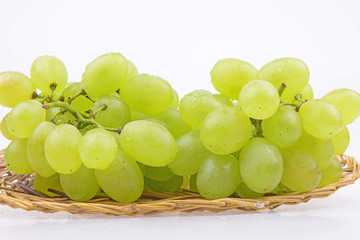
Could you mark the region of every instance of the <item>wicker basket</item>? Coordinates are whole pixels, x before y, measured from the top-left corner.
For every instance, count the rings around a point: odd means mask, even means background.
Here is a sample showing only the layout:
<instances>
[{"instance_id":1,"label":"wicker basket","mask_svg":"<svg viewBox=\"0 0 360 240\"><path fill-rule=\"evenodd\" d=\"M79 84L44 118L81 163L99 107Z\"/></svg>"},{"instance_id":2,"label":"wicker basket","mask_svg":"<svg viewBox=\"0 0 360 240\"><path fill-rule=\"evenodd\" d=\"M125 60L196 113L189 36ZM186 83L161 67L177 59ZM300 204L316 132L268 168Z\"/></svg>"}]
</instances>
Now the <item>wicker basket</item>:
<instances>
[{"instance_id":1,"label":"wicker basket","mask_svg":"<svg viewBox=\"0 0 360 240\"><path fill-rule=\"evenodd\" d=\"M165 193L145 192L137 202L125 204L115 202L108 198L96 198L86 202L78 202L70 200L64 195L60 198L52 198L40 193L32 188L33 175L22 175L14 174L5 167L3 155L5 154L3 149L0 153L0 204L7 205L13 208L21 208L28 211L38 211L48 213L52 213L62 211L74 214L96 214L119 215L148 215L167 212L190 212L207 210L213 212L219 212L234 209L248 211L252 211L268 209L274 209L282 205L294 205L308 201L313 198L322 198L330 196L340 188L354 183L360 176L360 165L354 158L345 155L337 156L343 167L343 175L339 182L304 193L297 192L288 194L259 197L260 198L240 198L236 196L214 200L207 200L203 198L195 192L185 190L174 193Z\"/></svg>"}]
</instances>

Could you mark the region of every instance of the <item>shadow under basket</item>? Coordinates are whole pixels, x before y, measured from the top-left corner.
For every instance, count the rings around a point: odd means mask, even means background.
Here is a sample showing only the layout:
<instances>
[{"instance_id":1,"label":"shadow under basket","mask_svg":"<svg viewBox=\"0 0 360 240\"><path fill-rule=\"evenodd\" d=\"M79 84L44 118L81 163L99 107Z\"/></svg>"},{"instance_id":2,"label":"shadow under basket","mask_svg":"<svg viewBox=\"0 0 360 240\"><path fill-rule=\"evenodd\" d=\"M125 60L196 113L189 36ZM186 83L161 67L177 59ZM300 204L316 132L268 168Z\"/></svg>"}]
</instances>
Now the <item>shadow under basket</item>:
<instances>
[{"instance_id":1,"label":"shadow under basket","mask_svg":"<svg viewBox=\"0 0 360 240\"><path fill-rule=\"evenodd\" d=\"M78 202L68 199L65 195L62 197L49 197L33 189L32 184L34 175L23 175L15 174L8 170L5 166L3 157L5 150L0 151L0 152L0 204L7 205L13 208L21 208L27 211L37 211L47 213L53 213L62 211L74 214L96 214L119 215L148 215L169 212L191 212L207 210L213 212L220 212L233 209L245 211L255 211L267 209L274 209L282 205L294 205L307 202L311 199L316 198L325 198L336 192L340 188L354 183L360 176L360 165L354 158L343 154L337 157L343 167L343 174L340 181L321 188L317 188L309 192L301 193L297 192L278 195L265 195L264 197L252 198L241 198L234 195L229 197L215 200L208 200L203 198L196 192L185 190L173 193L144 192L140 199L133 203L118 203L106 197L98 197L86 202Z\"/></svg>"}]
</instances>

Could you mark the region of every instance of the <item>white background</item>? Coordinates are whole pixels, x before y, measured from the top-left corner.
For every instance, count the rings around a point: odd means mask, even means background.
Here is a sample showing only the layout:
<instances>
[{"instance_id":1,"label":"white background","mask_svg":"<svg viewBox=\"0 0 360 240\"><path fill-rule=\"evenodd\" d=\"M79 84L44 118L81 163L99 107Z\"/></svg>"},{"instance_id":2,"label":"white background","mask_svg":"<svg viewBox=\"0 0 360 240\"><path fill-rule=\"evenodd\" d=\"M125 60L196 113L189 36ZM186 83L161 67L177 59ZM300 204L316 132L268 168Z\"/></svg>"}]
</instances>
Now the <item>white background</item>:
<instances>
[{"instance_id":1,"label":"white background","mask_svg":"<svg viewBox=\"0 0 360 240\"><path fill-rule=\"evenodd\" d=\"M209 73L212 67L219 59L233 57L248 61L258 68L272 59L289 56L300 58L308 64L311 74L311 81L316 97L321 97L331 89L347 87L360 92L360 1L304 1L225 1L154 1L33 1L29 0L11 1L0 0L0 72L14 70L28 75L32 61L39 55L54 55L61 59L67 67L70 81L79 81L87 63L99 55L109 52L120 52L136 64L140 72L161 76L169 81L181 96L190 91L201 88L213 91ZM77 216L62 213L56 214L44 214L11 209L6 206L0 206L0 237L46 237L50 239L69 237L95 238L99 237L157 239L216 239L228 237L244 238L248 237L277 239L320 238L335 239L341 237L355 236L360 224L360 183L339 190L331 197L296 206L283 207L276 210L250 214L233 211L220 214L203 213L195 214L165 214L153 217L131 217ZM360 157L360 119L349 127L352 138L347 154ZM0 136L0 148L5 148L9 141ZM0 108L0 117L4 116L10 109Z\"/></svg>"}]
</instances>

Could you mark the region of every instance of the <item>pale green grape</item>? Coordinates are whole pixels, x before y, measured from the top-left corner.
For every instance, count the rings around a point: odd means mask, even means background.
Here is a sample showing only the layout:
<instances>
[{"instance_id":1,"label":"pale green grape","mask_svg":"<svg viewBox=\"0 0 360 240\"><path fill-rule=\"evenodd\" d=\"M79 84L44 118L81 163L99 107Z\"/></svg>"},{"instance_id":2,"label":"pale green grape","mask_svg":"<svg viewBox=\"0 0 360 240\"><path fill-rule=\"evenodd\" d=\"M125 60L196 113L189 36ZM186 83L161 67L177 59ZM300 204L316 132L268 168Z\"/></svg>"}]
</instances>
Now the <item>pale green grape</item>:
<instances>
[{"instance_id":1,"label":"pale green grape","mask_svg":"<svg viewBox=\"0 0 360 240\"><path fill-rule=\"evenodd\" d=\"M335 157L333 158L332 159L330 164L327 168L321 169L321 179L319 184L318 187L323 187L328 185L334 183L338 182L342 176L343 172L343 169L341 164Z\"/></svg>"},{"instance_id":2,"label":"pale green grape","mask_svg":"<svg viewBox=\"0 0 360 240\"><path fill-rule=\"evenodd\" d=\"M35 176L33 185L34 189L39 191L51 197L58 197L59 195L55 193L47 191L50 189L55 190L61 192L63 192L60 182L59 174L55 174L47 178L40 176L42 175L36 174Z\"/></svg>"},{"instance_id":3,"label":"pale green grape","mask_svg":"<svg viewBox=\"0 0 360 240\"><path fill-rule=\"evenodd\" d=\"M76 124L77 119L70 113L62 108L58 107L53 107L46 110L46 120L49 121L51 120L52 121L57 125L62 124Z\"/></svg>"},{"instance_id":4,"label":"pale green grape","mask_svg":"<svg viewBox=\"0 0 360 240\"><path fill-rule=\"evenodd\" d=\"M82 162L79 154L78 147L80 143L82 136L78 129L71 125L67 124L63 124L55 127L49 134L46 139L45 144L45 155L47 160L49 164L56 172L64 174L69 174L74 172L80 167Z\"/></svg>"},{"instance_id":5,"label":"pale green grape","mask_svg":"<svg viewBox=\"0 0 360 240\"><path fill-rule=\"evenodd\" d=\"M158 192L175 192L180 189L181 186L183 182L183 177L174 175L174 176L169 179L170 180L162 181L158 181L150 179L146 177L145 178L145 185L153 191Z\"/></svg>"},{"instance_id":6,"label":"pale green grape","mask_svg":"<svg viewBox=\"0 0 360 240\"><path fill-rule=\"evenodd\" d=\"M109 131L109 132L114 138L116 142L117 146L118 149L122 149L120 143L120 133L112 131Z\"/></svg>"},{"instance_id":7,"label":"pale green grape","mask_svg":"<svg viewBox=\"0 0 360 240\"><path fill-rule=\"evenodd\" d=\"M259 193L264 193L272 191L280 182L283 172L283 162L282 158L281 153L278 148L269 141L263 138L252 138L249 142L242 150L240 154L239 160L241 176L246 185L252 190Z\"/></svg>"},{"instance_id":8,"label":"pale green grape","mask_svg":"<svg viewBox=\"0 0 360 240\"><path fill-rule=\"evenodd\" d=\"M9 140L14 140L15 138L16 137L12 135L9 131L6 121L8 114L2 119L0 126L1 134L6 138Z\"/></svg>"},{"instance_id":9,"label":"pale green grape","mask_svg":"<svg viewBox=\"0 0 360 240\"><path fill-rule=\"evenodd\" d=\"M110 133L104 129L99 128L95 128L87 132L82 138L79 145L79 152L82 162L87 168L98 169L106 169L111 163L114 159L117 151L117 144L114 137Z\"/></svg>"},{"instance_id":10,"label":"pale green grape","mask_svg":"<svg viewBox=\"0 0 360 240\"><path fill-rule=\"evenodd\" d=\"M303 89L308 83L310 74L308 68L306 64L300 60L295 58L281 58L272 61L263 66L258 72L255 79L265 80L273 84L276 89L279 89L282 83L286 83L286 88L282 95L282 99L292 98Z\"/></svg>"},{"instance_id":11,"label":"pale green grape","mask_svg":"<svg viewBox=\"0 0 360 240\"><path fill-rule=\"evenodd\" d=\"M130 107L130 108L140 112L147 113L147 114L156 113L166 110L171 105L173 101L174 95L172 88L169 83L165 80L159 77L146 74L142 74L130 79L124 83L121 89L121 97Z\"/></svg>"},{"instance_id":12,"label":"pale green grape","mask_svg":"<svg viewBox=\"0 0 360 240\"><path fill-rule=\"evenodd\" d=\"M170 179L174 176L174 174L167 166L163 167L157 167L145 166L145 177L147 177L149 179L157 181L166 181Z\"/></svg>"},{"instance_id":13,"label":"pale green grape","mask_svg":"<svg viewBox=\"0 0 360 240\"><path fill-rule=\"evenodd\" d=\"M138 165L141 171L143 176L145 176L146 172L146 169L144 164L137 162Z\"/></svg>"},{"instance_id":14,"label":"pale green grape","mask_svg":"<svg viewBox=\"0 0 360 240\"><path fill-rule=\"evenodd\" d=\"M121 88L128 78L128 62L122 54L118 53L109 53L98 57L92 62L87 65L85 71L82 76L82 85L87 94L92 97L100 97L104 95L110 94Z\"/></svg>"},{"instance_id":15,"label":"pale green grape","mask_svg":"<svg viewBox=\"0 0 360 240\"><path fill-rule=\"evenodd\" d=\"M254 80L245 85L242 89L239 96L239 105L246 115L252 118L257 119L265 119L271 117L277 110L279 106L280 100L279 94L277 89L271 84L263 80Z\"/></svg>"},{"instance_id":16,"label":"pale green grape","mask_svg":"<svg viewBox=\"0 0 360 240\"><path fill-rule=\"evenodd\" d=\"M301 95L301 99L302 101L307 100L312 100L314 98L313 94L314 96L313 90L310 84L308 83L303 90L302 90L298 93ZM297 94L294 96L281 96L281 101L288 102L297 102L295 98L295 97Z\"/></svg>"},{"instance_id":17,"label":"pale green grape","mask_svg":"<svg viewBox=\"0 0 360 240\"><path fill-rule=\"evenodd\" d=\"M96 196L100 189L99 185L95 177L94 171L93 169L89 169L82 165L78 170L73 173L69 174L60 174L60 182L63 189L67 196L71 199L75 201L87 201L91 199Z\"/></svg>"},{"instance_id":18,"label":"pale green grape","mask_svg":"<svg viewBox=\"0 0 360 240\"><path fill-rule=\"evenodd\" d=\"M217 109L213 111L207 116L203 122L200 132L201 141L208 150L216 154L223 155L233 153L241 149L249 140L252 134L252 126L250 120L241 110L234 107L223 107Z\"/></svg>"},{"instance_id":19,"label":"pale green grape","mask_svg":"<svg viewBox=\"0 0 360 240\"><path fill-rule=\"evenodd\" d=\"M0 105L7 107L13 108L18 104L24 101L32 99L32 94L36 91L35 87L32 81L28 77L21 73L9 71L10 72L4 72L0 73Z\"/></svg>"},{"instance_id":20,"label":"pale green grape","mask_svg":"<svg viewBox=\"0 0 360 240\"><path fill-rule=\"evenodd\" d=\"M322 168L326 168L330 164L331 160L334 156L334 148L332 143L330 139L327 139L323 140L312 136L304 131L301 136L296 145L302 148L311 154L314 159L321 169Z\"/></svg>"},{"instance_id":21,"label":"pale green grape","mask_svg":"<svg viewBox=\"0 0 360 240\"><path fill-rule=\"evenodd\" d=\"M215 199L227 197L234 193L239 184L241 179L240 174L238 161L234 156L230 155L211 155L203 162L198 172L196 182L197 188L201 196L208 199Z\"/></svg>"},{"instance_id":22,"label":"pale green grape","mask_svg":"<svg viewBox=\"0 0 360 240\"><path fill-rule=\"evenodd\" d=\"M278 186L274 189L273 188L272 193L277 194L289 193L294 192L294 191L286 186L280 182Z\"/></svg>"},{"instance_id":23,"label":"pale green grape","mask_svg":"<svg viewBox=\"0 0 360 240\"><path fill-rule=\"evenodd\" d=\"M164 111L156 114L147 115L149 116L148 117L160 120L161 121L166 124L166 126L169 131L174 137L176 139L191 131L191 128L180 118L180 114L178 110L174 108L169 108Z\"/></svg>"},{"instance_id":24,"label":"pale green grape","mask_svg":"<svg viewBox=\"0 0 360 240\"><path fill-rule=\"evenodd\" d=\"M65 103L66 102L71 98L78 95L82 90L82 86L80 82L71 82L62 90L61 95L64 99ZM82 113L84 113L87 111L92 109L93 103L92 101L87 98L83 95L80 95L73 100L71 101L71 105L75 107L76 109Z\"/></svg>"},{"instance_id":25,"label":"pale green grape","mask_svg":"<svg viewBox=\"0 0 360 240\"><path fill-rule=\"evenodd\" d=\"M257 69L249 63L236 59L229 58L218 61L213 68L210 74L211 76L211 81L217 91L231 99L236 100L239 96L239 94L244 85L253 80L257 73Z\"/></svg>"},{"instance_id":26,"label":"pale green grape","mask_svg":"<svg viewBox=\"0 0 360 240\"><path fill-rule=\"evenodd\" d=\"M107 95L102 97L95 102L93 106L93 112L97 112L103 105L106 105L106 109L97 113L94 119L103 126L113 128L117 128L125 126L131 119L131 115L130 110L127 104L122 101L119 97L112 95Z\"/></svg>"},{"instance_id":27,"label":"pale green grape","mask_svg":"<svg viewBox=\"0 0 360 240\"><path fill-rule=\"evenodd\" d=\"M54 92L59 93L66 85L68 80L68 76L66 68L64 64L57 58L53 56L39 56L32 64L30 72L31 76L31 80L34 82L35 86L43 92L47 94L51 93L50 85L54 83L56 84L56 88Z\"/></svg>"},{"instance_id":28,"label":"pale green grape","mask_svg":"<svg viewBox=\"0 0 360 240\"><path fill-rule=\"evenodd\" d=\"M20 103L14 107L7 117L6 122L9 132L14 136L20 138L28 138L33 130L42 122L46 120L46 111L42 107L41 103L34 100L30 100Z\"/></svg>"},{"instance_id":29,"label":"pale green grape","mask_svg":"<svg viewBox=\"0 0 360 240\"><path fill-rule=\"evenodd\" d=\"M281 181L284 185L293 190L299 192L307 192L317 187L320 181L321 177L321 172L319 167L314 159L310 153L301 148L297 146L293 146L289 148L280 149L283 157L284 169L283 175Z\"/></svg>"},{"instance_id":30,"label":"pale green grape","mask_svg":"<svg viewBox=\"0 0 360 240\"><path fill-rule=\"evenodd\" d=\"M128 68L128 72L127 79L129 79L137 76L138 74L138 69L136 67L134 63L129 60L127 60Z\"/></svg>"},{"instance_id":31,"label":"pale green grape","mask_svg":"<svg viewBox=\"0 0 360 240\"><path fill-rule=\"evenodd\" d=\"M209 92L204 90L197 90L185 95L180 101L179 110L181 118L193 129L200 129L203 121L208 114L212 111L223 106L222 102L221 102Z\"/></svg>"},{"instance_id":32,"label":"pale green grape","mask_svg":"<svg viewBox=\"0 0 360 240\"><path fill-rule=\"evenodd\" d=\"M197 188L196 184L197 174L193 174L195 175L191 175L190 180L189 189L197 192L198 191Z\"/></svg>"},{"instance_id":33,"label":"pale green grape","mask_svg":"<svg viewBox=\"0 0 360 240\"><path fill-rule=\"evenodd\" d=\"M228 106L232 107L234 106L232 101L228 98L225 96L221 94L213 94L214 97L221 103L222 103L223 106Z\"/></svg>"},{"instance_id":34,"label":"pale green grape","mask_svg":"<svg viewBox=\"0 0 360 240\"><path fill-rule=\"evenodd\" d=\"M340 113L336 107L330 103L323 100L315 99L317 100L311 100L303 104L300 108L299 115L302 121L303 127L304 130L315 137L322 139L327 139L332 137L336 135L341 129L343 125L343 121L342 121Z\"/></svg>"},{"instance_id":35,"label":"pale green grape","mask_svg":"<svg viewBox=\"0 0 360 240\"><path fill-rule=\"evenodd\" d=\"M194 130L179 138L176 142L178 147L178 150L175 159L168 164L169 168L176 174L180 176L188 176L197 173L202 163L208 156L213 154L205 148L202 143L200 137L200 130Z\"/></svg>"},{"instance_id":36,"label":"pale green grape","mask_svg":"<svg viewBox=\"0 0 360 240\"><path fill-rule=\"evenodd\" d=\"M335 155L339 155L345 152L349 145L350 141L350 135L347 127L345 126L343 126L338 134L331 138L331 141L334 147L334 149Z\"/></svg>"},{"instance_id":37,"label":"pale green grape","mask_svg":"<svg viewBox=\"0 0 360 240\"><path fill-rule=\"evenodd\" d=\"M170 106L171 107L177 109L179 108L179 98L178 94L175 90L174 88L173 91L173 97L174 95L172 103Z\"/></svg>"},{"instance_id":38,"label":"pale green grape","mask_svg":"<svg viewBox=\"0 0 360 240\"><path fill-rule=\"evenodd\" d=\"M28 161L27 150L27 139L23 138L15 138L9 145L6 150L5 153L4 158L6 167L13 172L19 174L29 174L34 172L30 165Z\"/></svg>"},{"instance_id":39,"label":"pale green grape","mask_svg":"<svg viewBox=\"0 0 360 240\"><path fill-rule=\"evenodd\" d=\"M145 120L139 120L132 122L128 123L124 128L120 136L120 142L123 149L137 161L149 166L160 167L165 166L171 162L175 158L177 151L176 141L168 130L163 126L157 123L151 121Z\"/></svg>"},{"instance_id":40,"label":"pale green grape","mask_svg":"<svg viewBox=\"0 0 360 240\"><path fill-rule=\"evenodd\" d=\"M50 132L55 128L55 125L52 123L46 121L39 124L32 133L28 139L27 146L27 154L29 163L32 169L38 174L44 177L49 177L57 173L50 166L47 161L45 154L45 141Z\"/></svg>"},{"instance_id":41,"label":"pale green grape","mask_svg":"<svg viewBox=\"0 0 360 240\"><path fill-rule=\"evenodd\" d=\"M244 198L251 198L260 197L264 195L264 193L259 193L252 190L244 183L246 182L240 182L240 183L235 192L241 197Z\"/></svg>"},{"instance_id":42,"label":"pale green grape","mask_svg":"<svg viewBox=\"0 0 360 240\"><path fill-rule=\"evenodd\" d=\"M298 114L292 107L288 106L281 106L274 115L267 119L263 120L262 125L263 135L275 145L278 147L284 148L292 146L300 137L303 131L302 126L301 120Z\"/></svg>"},{"instance_id":43,"label":"pale green grape","mask_svg":"<svg viewBox=\"0 0 360 240\"><path fill-rule=\"evenodd\" d=\"M136 111L132 109L130 109L131 117L131 121L141 120L145 118L147 116L143 113L141 113Z\"/></svg>"},{"instance_id":44,"label":"pale green grape","mask_svg":"<svg viewBox=\"0 0 360 240\"><path fill-rule=\"evenodd\" d=\"M324 100L331 103L332 104L338 109L341 115L341 117L345 125L347 125L351 123L357 119L360 115L360 94L353 90L349 89L338 89L331 92L330 92L322 98Z\"/></svg>"},{"instance_id":45,"label":"pale green grape","mask_svg":"<svg viewBox=\"0 0 360 240\"><path fill-rule=\"evenodd\" d=\"M132 202L137 200L141 195L143 191L144 187L144 182L142 173L137 163L126 153L120 150L119 149L114 160L107 169L103 170L95 169L95 175L98 183L104 192L110 197L116 201L121 202Z\"/></svg>"}]
</instances>

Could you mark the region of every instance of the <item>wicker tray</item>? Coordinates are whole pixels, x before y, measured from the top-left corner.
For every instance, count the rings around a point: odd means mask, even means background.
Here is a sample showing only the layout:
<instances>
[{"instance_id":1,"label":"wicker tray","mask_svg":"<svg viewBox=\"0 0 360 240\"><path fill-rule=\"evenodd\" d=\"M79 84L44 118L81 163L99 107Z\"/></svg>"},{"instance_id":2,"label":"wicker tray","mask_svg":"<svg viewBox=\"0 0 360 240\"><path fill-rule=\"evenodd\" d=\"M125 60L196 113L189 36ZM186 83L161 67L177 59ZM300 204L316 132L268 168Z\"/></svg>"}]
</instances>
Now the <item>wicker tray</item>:
<instances>
[{"instance_id":1,"label":"wicker tray","mask_svg":"<svg viewBox=\"0 0 360 240\"><path fill-rule=\"evenodd\" d=\"M234 209L248 211L252 211L268 209L274 209L282 205L294 205L306 202L313 198L322 198L330 196L340 188L354 183L360 176L360 166L354 157L343 155L337 156L343 167L343 175L339 182L304 193L295 193L272 196L266 196L258 198L240 198L236 196L215 200L209 200L203 199L200 195L195 192L185 190L171 194L165 193L145 192L137 202L128 204L118 203L108 198L96 198L86 202L78 202L70 200L65 196L58 198L52 198L32 189L33 175L22 175L14 174L5 167L3 155L4 149L0 153L0 204L7 205L13 208L21 208L27 211L38 211L48 213L52 213L62 211L74 214L96 214L119 215L148 215L166 212L190 212L207 210L213 212L219 212Z\"/></svg>"}]
</instances>

